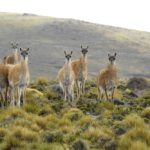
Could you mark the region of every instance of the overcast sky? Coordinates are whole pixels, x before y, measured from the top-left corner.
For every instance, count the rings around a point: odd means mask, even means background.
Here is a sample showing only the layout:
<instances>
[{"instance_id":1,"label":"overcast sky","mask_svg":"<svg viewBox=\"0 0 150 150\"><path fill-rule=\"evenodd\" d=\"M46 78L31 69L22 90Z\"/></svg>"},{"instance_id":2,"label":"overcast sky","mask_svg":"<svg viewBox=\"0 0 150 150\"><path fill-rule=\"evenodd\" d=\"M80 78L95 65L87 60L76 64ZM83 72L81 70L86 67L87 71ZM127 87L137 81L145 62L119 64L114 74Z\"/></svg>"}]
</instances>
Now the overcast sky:
<instances>
[{"instance_id":1,"label":"overcast sky","mask_svg":"<svg viewBox=\"0 0 150 150\"><path fill-rule=\"evenodd\" d=\"M91 22L115 26L128 28L146 31L150 31L150 0L0 0L0 11L3 12L7 12L28 13L33 13L35 14L48 16L64 18L69 18L78 19Z\"/></svg>"}]
</instances>

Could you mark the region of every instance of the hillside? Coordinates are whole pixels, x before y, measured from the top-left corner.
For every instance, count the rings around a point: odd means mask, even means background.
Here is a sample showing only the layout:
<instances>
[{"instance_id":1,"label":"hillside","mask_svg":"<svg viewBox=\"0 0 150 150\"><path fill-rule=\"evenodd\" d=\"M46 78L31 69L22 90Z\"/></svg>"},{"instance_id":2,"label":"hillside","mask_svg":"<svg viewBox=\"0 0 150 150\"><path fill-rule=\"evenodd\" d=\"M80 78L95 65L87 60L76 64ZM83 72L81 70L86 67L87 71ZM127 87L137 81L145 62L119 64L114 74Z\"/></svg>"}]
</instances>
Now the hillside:
<instances>
[{"instance_id":1,"label":"hillside","mask_svg":"<svg viewBox=\"0 0 150 150\"><path fill-rule=\"evenodd\" d=\"M64 62L64 57L63 50L74 50L73 58L78 58L80 54L80 45L86 46L89 45L89 69L90 75L96 75L99 70L107 63L107 54L108 52L112 53L116 52L118 53L117 62L119 69L121 77L133 76L150 76L149 68L150 54L150 33L146 32L131 30L120 28L90 23L82 21L69 19L63 19L47 17L38 16L30 14L18 14L0 13L0 56L2 59L5 55L11 52L10 42L18 42L21 47L29 47L31 51L30 52L30 65L32 77L33 79L37 76L44 76L53 77L57 74L58 70Z\"/></svg>"},{"instance_id":2,"label":"hillside","mask_svg":"<svg viewBox=\"0 0 150 150\"><path fill-rule=\"evenodd\" d=\"M86 82L86 94L82 96L79 100L75 100L72 104L64 101L57 85L57 81L49 80L45 78L38 78L30 84L30 86L27 90L27 100L25 105L20 108L14 107L7 107L4 109L0 109L0 150L149 150L150 148L150 89L147 89L150 85L148 81L136 79L138 81L142 81L140 87L138 82L133 84L133 79L128 82L121 83L115 95L115 99L111 102L107 101L101 101L97 99L97 88L94 80ZM139 87L137 94L137 88L135 92L133 87ZM138 92L141 95L137 96Z\"/></svg>"}]
</instances>

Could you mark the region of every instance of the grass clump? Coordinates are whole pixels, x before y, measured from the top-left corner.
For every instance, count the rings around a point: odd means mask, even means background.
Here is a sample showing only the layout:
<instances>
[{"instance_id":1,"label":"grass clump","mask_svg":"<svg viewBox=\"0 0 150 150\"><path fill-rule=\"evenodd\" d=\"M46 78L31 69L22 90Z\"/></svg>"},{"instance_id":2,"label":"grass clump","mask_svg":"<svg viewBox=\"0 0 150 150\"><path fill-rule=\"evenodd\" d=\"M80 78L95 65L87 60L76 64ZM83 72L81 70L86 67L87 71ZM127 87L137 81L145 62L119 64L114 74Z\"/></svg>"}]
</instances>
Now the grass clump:
<instances>
[{"instance_id":1,"label":"grass clump","mask_svg":"<svg viewBox=\"0 0 150 150\"><path fill-rule=\"evenodd\" d=\"M45 77L38 77L35 82L37 84L35 85L47 86L49 84L49 80Z\"/></svg>"},{"instance_id":2,"label":"grass clump","mask_svg":"<svg viewBox=\"0 0 150 150\"><path fill-rule=\"evenodd\" d=\"M26 103L23 107L24 110L28 113L33 113L38 114L40 110L40 106L39 105L36 101L37 100L34 99L30 100L30 102Z\"/></svg>"},{"instance_id":3,"label":"grass clump","mask_svg":"<svg viewBox=\"0 0 150 150\"><path fill-rule=\"evenodd\" d=\"M141 115L141 116L145 118L150 119L150 107L145 108L142 112Z\"/></svg>"},{"instance_id":4,"label":"grass clump","mask_svg":"<svg viewBox=\"0 0 150 150\"><path fill-rule=\"evenodd\" d=\"M29 150L31 149L32 150L64 150L64 145L57 143L33 143L33 144L29 146Z\"/></svg>"},{"instance_id":5,"label":"grass clump","mask_svg":"<svg viewBox=\"0 0 150 150\"><path fill-rule=\"evenodd\" d=\"M133 147L133 143L134 143L134 147L136 147L136 144L140 145L145 148L145 147L149 147L150 149L150 130L147 128L139 128L133 127L135 128L130 129L126 134L122 135L121 140L120 138L119 145L120 149L124 150L131 149Z\"/></svg>"},{"instance_id":6,"label":"grass clump","mask_svg":"<svg viewBox=\"0 0 150 150\"><path fill-rule=\"evenodd\" d=\"M15 137L19 140L23 140L29 142L33 142L38 141L38 137L39 137L37 133L33 131L23 127L15 127L13 130L13 131L10 136Z\"/></svg>"},{"instance_id":7,"label":"grass clump","mask_svg":"<svg viewBox=\"0 0 150 150\"><path fill-rule=\"evenodd\" d=\"M83 133L83 137L91 141L96 143L96 141L97 143L99 139L111 139L112 137L112 132L111 131L107 131L110 129L105 130L107 129L104 130L103 128L94 127L90 127Z\"/></svg>"},{"instance_id":8,"label":"grass clump","mask_svg":"<svg viewBox=\"0 0 150 150\"><path fill-rule=\"evenodd\" d=\"M69 110L67 109L68 110L62 113L64 114L63 117L70 120L71 121L78 121L83 115L82 111L80 109L74 108L70 108Z\"/></svg>"},{"instance_id":9,"label":"grass clump","mask_svg":"<svg viewBox=\"0 0 150 150\"><path fill-rule=\"evenodd\" d=\"M62 143L63 141L63 134L62 133L57 131L52 131L54 132L48 132L44 133L43 137L43 141L49 143L56 143L54 142Z\"/></svg>"},{"instance_id":10,"label":"grass clump","mask_svg":"<svg viewBox=\"0 0 150 150\"><path fill-rule=\"evenodd\" d=\"M2 141L7 134L8 132L8 130L4 128L0 128L0 141Z\"/></svg>"},{"instance_id":11,"label":"grass clump","mask_svg":"<svg viewBox=\"0 0 150 150\"><path fill-rule=\"evenodd\" d=\"M43 117L36 117L35 119L35 123L42 129L46 129L47 125L47 119L46 119Z\"/></svg>"},{"instance_id":12,"label":"grass clump","mask_svg":"<svg viewBox=\"0 0 150 150\"><path fill-rule=\"evenodd\" d=\"M146 125L144 121L141 117L136 114L131 114L127 116L126 116L124 120L122 120L121 124L122 124L128 128L138 127L145 128L146 126Z\"/></svg>"},{"instance_id":13,"label":"grass clump","mask_svg":"<svg viewBox=\"0 0 150 150\"><path fill-rule=\"evenodd\" d=\"M78 139L75 141L74 142L71 147L71 150L89 150L89 147L86 141L82 139Z\"/></svg>"}]
</instances>

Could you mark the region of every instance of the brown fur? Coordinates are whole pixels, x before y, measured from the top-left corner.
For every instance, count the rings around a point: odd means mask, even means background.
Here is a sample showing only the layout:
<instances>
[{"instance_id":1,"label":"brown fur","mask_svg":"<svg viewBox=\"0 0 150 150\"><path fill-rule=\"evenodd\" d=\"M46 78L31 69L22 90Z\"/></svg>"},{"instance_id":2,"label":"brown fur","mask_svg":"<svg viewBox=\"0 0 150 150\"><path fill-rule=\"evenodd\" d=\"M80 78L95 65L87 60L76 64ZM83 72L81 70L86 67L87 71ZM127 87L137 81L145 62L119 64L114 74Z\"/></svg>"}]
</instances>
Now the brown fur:
<instances>
[{"instance_id":1,"label":"brown fur","mask_svg":"<svg viewBox=\"0 0 150 150\"><path fill-rule=\"evenodd\" d=\"M71 59L70 61L65 63L63 67L59 70L58 74L59 82L64 94L64 99L67 100L74 100L74 89L73 91L74 85L74 80L75 78L74 73L72 69L71 63Z\"/></svg>"},{"instance_id":2,"label":"brown fur","mask_svg":"<svg viewBox=\"0 0 150 150\"><path fill-rule=\"evenodd\" d=\"M106 68L100 71L97 78L98 92L98 97L101 98L103 97L103 91L105 91L106 97L108 101L108 94L107 92L109 87L107 87L109 82L111 82L115 85L112 85L115 87L110 87L112 91L111 99L113 99L114 91L117 85L117 69L115 65L113 64L109 64Z\"/></svg>"},{"instance_id":3,"label":"brown fur","mask_svg":"<svg viewBox=\"0 0 150 150\"><path fill-rule=\"evenodd\" d=\"M8 93L8 85L9 87L8 80L8 76L9 70L11 66L12 65L8 65L0 64L0 89L1 97L2 101L1 106L5 106L4 105L5 102L7 105L8 101L7 97L8 98L7 96L9 95L7 95Z\"/></svg>"},{"instance_id":4,"label":"brown fur","mask_svg":"<svg viewBox=\"0 0 150 150\"><path fill-rule=\"evenodd\" d=\"M4 57L3 62L5 64L17 64L20 60L20 53L17 51L15 51L15 52L9 55Z\"/></svg>"},{"instance_id":5,"label":"brown fur","mask_svg":"<svg viewBox=\"0 0 150 150\"><path fill-rule=\"evenodd\" d=\"M21 58L21 62L18 64L11 66L11 68L9 70L8 78L9 86L11 90L11 102L13 106L15 103L15 93L14 95L15 89L17 89L17 105L20 106L21 93L23 93L23 103L25 103L26 88L29 84L29 80L30 76L28 65L28 60L23 60L25 59Z\"/></svg>"},{"instance_id":6,"label":"brown fur","mask_svg":"<svg viewBox=\"0 0 150 150\"><path fill-rule=\"evenodd\" d=\"M85 82L87 79L88 72L87 67L87 59L82 56L77 60L72 61L72 68L75 75L75 80L77 96L79 98L82 92L83 94L84 92L84 86Z\"/></svg>"}]
</instances>

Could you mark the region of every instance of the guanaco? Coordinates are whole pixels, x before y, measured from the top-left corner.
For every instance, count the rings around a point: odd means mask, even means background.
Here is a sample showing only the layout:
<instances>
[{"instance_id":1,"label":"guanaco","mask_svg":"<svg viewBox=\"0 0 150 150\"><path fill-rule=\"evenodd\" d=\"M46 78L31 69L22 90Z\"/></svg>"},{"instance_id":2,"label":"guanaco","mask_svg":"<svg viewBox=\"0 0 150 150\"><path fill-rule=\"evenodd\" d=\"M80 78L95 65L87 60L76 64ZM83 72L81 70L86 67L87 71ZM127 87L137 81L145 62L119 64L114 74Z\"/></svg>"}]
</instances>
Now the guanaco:
<instances>
[{"instance_id":1,"label":"guanaco","mask_svg":"<svg viewBox=\"0 0 150 150\"><path fill-rule=\"evenodd\" d=\"M3 63L6 64L16 64L20 62L20 53L18 51L18 43L15 44L11 43L12 49L15 51L13 53L9 55L4 57L3 59Z\"/></svg>"},{"instance_id":2,"label":"guanaco","mask_svg":"<svg viewBox=\"0 0 150 150\"><path fill-rule=\"evenodd\" d=\"M69 101L73 101L74 99L74 73L72 69L71 62L72 53L74 52L70 51L72 52L67 54L65 50L64 52L65 56L65 62L64 66L60 69L58 73L59 83L63 91L64 95L64 100L67 101L65 100Z\"/></svg>"},{"instance_id":3,"label":"guanaco","mask_svg":"<svg viewBox=\"0 0 150 150\"><path fill-rule=\"evenodd\" d=\"M82 44L81 47L81 57L78 59L71 62L73 63L71 63L73 71L75 75L75 82L76 88L77 98L78 98L82 95L80 94L84 94L85 86L85 82L87 79L88 72L87 67L87 60L88 46L85 48L82 47Z\"/></svg>"},{"instance_id":4,"label":"guanaco","mask_svg":"<svg viewBox=\"0 0 150 150\"><path fill-rule=\"evenodd\" d=\"M25 104L26 98L26 89L29 84L30 78L30 76L28 64L28 55L29 47L28 49L24 49L20 48L20 54L21 58L20 63L13 65L10 67L8 75L8 80L10 89L11 99L11 105L13 105L14 106L16 102L16 105L20 107L20 103L21 95L22 93L22 95L23 104ZM17 102L15 99L15 88L17 91Z\"/></svg>"},{"instance_id":5,"label":"guanaco","mask_svg":"<svg viewBox=\"0 0 150 150\"><path fill-rule=\"evenodd\" d=\"M112 92L111 93L111 100L113 100L115 88L117 87L117 68L115 62L117 53L116 53L113 55L108 54L108 56L109 64L105 67L107 68L102 69L99 73L97 77L98 94L98 98L102 100L102 99L104 95L104 93L105 91L106 99L109 100L108 91Z\"/></svg>"},{"instance_id":6,"label":"guanaco","mask_svg":"<svg viewBox=\"0 0 150 150\"><path fill-rule=\"evenodd\" d=\"M8 74L10 66L11 65L0 64L0 88L1 102L1 107L5 107L4 106L5 103L7 106L8 101L7 96L9 83L8 85Z\"/></svg>"}]
</instances>

